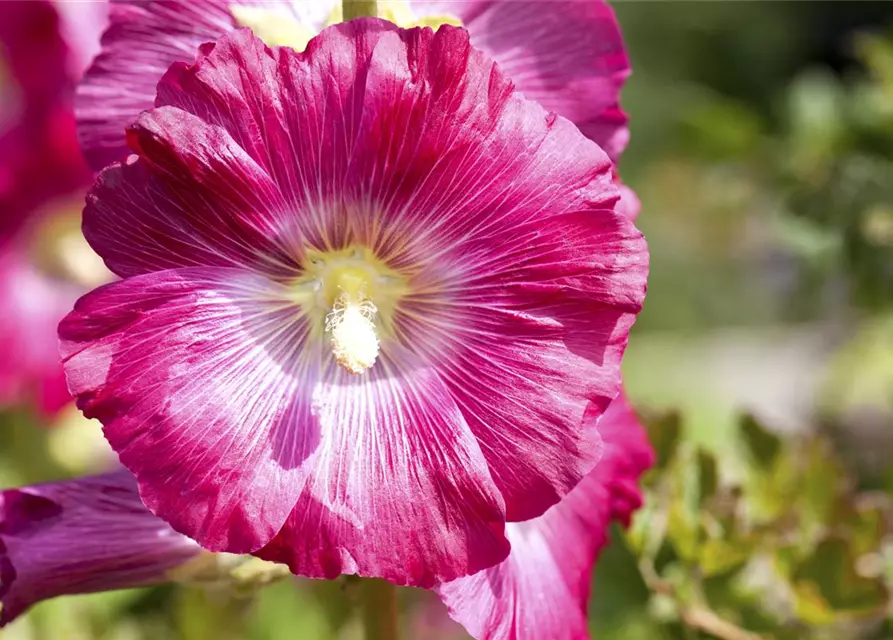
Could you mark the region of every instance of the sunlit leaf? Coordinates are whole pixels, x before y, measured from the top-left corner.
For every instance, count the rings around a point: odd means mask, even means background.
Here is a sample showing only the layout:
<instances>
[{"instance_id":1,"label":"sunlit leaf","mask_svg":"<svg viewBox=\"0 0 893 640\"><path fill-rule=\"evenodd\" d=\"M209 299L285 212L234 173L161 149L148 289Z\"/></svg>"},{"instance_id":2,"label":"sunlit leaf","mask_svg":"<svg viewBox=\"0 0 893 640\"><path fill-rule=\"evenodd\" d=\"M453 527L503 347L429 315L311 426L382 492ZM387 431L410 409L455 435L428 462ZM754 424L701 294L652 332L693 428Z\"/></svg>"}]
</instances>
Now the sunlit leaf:
<instances>
[{"instance_id":1,"label":"sunlit leaf","mask_svg":"<svg viewBox=\"0 0 893 640\"><path fill-rule=\"evenodd\" d=\"M853 549L842 538L827 538L819 544L814 554L794 568L791 579L795 594L798 614L809 623L821 625L833 623L841 616L872 616L882 614L889 600L888 589L881 579L861 577L856 570L856 559L853 554Z\"/></svg>"},{"instance_id":2,"label":"sunlit leaf","mask_svg":"<svg viewBox=\"0 0 893 640\"><path fill-rule=\"evenodd\" d=\"M740 434L751 464L760 469L769 470L775 464L782 449L782 444L780 438L766 429L753 415L745 415L742 419L740 425Z\"/></svg>"},{"instance_id":3,"label":"sunlit leaf","mask_svg":"<svg viewBox=\"0 0 893 640\"><path fill-rule=\"evenodd\" d=\"M657 455L655 469L664 469L675 454L680 441L681 427L681 419L678 413L672 412L656 416L645 416L645 423L649 437Z\"/></svg>"},{"instance_id":4,"label":"sunlit leaf","mask_svg":"<svg viewBox=\"0 0 893 640\"><path fill-rule=\"evenodd\" d=\"M733 540L709 539L701 546L699 554L699 566L704 576L709 577L729 572L742 566L750 559L754 551L755 545L754 541L741 539Z\"/></svg>"}]
</instances>

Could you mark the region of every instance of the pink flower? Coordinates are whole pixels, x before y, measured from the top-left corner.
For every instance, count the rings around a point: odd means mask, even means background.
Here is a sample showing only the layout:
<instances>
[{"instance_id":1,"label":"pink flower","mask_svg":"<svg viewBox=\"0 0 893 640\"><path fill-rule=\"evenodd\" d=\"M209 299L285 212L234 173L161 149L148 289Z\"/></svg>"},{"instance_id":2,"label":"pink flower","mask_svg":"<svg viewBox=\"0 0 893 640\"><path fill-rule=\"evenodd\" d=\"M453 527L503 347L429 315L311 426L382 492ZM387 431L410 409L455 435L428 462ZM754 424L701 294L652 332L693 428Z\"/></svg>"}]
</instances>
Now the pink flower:
<instances>
[{"instance_id":1,"label":"pink flower","mask_svg":"<svg viewBox=\"0 0 893 640\"><path fill-rule=\"evenodd\" d=\"M620 201L618 205L618 210L632 221L636 221L641 210L641 203L635 192L621 181L615 166L614 173L614 181L620 192Z\"/></svg>"},{"instance_id":2,"label":"pink flower","mask_svg":"<svg viewBox=\"0 0 893 640\"><path fill-rule=\"evenodd\" d=\"M328 28L302 52L266 45L244 29L202 47L194 65L174 64L158 86L158 107L143 114L127 133L135 156L104 171L89 196L83 224L87 239L121 280L84 296L59 327L67 378L86 416L99 418L122 463L136 474L146 506L210 550L247 553L286 563L298 574L324 578L350 572L426 587L492 566L507 555L504 522L534 518L561 499L594 465L583 425L584 410L599 416L619 391L619 363L644 295L648 252L640 232L618 211L609 158L570 123L514 92L511 82L455 28L401 30L382 20L360 20Z\"/></svg>"},{"instance_id":3,"label":"pink flower","mask_svg":"<svg viewBox=\"0 0 893 640\"><path fill-rule=\"evenodd\" d=\"M56 325L76 298L87 289L59 269L66 260L80 270L91 264L88 248L85 255L68 245L78 234L76 218L79 207L72 206L71 192L82 191L76 198L81 199L93 177L78 148L73 109L74 86L99 44L99 34L104 24L105 3L58 3L14 0L0 3L0 41L10 76L0 108L0 312L0 348L5 356L0 363L0 406L32 402L45 413L53 413L70 400L59 361ZM66 216L75 221L63 234L61 227Z\"/></svg>"},{"instance_id":4,"label":"pink flower","mask_svg":"<svg viewBox=\"0 0 893 640\"><path fill-rule=\"evenodd\" d=\"M607 529L613 519L628 525L632 513L641 505L642 498L638 484L639 476L654 463L654 454L645 432L624 396L620 396L612 404L598 423L589 422L592 437L602 440L603 452L600 462L561 502L536 519L507 525L506 532L513 548L507 559L497 566L440 586L438 592L455 620L462 624L476 640L536 640L542 638L558 640L580 640L589 638L586 614L593 568L600 551L608 542Z\"/></svg>"},{"instance_id":5,"label":"pink flower","mask_svg":"<svg viewBox=\"0 0 893 640\"><path fill-rule=\"evenodd\" d=\"M604 0L510 0L379 0L381 14L407 27L418 21L432 26L442 19L467 27L474 45L493 58L526 96L572 121L616 160L628 141L627 117L618 106L619 93L629 73L629 61L613 11ZM153 106L156 81L173 62L191 60L196 47L240 26L250 26L270 44L289 44L301 50L308 39L336 16L341 0L315 0L308 2L281 0L112 0L110 26L103 39L103 50L79 90L78 116L84 149L93 167L99 169L128 154L122 132L138 113Z\"/></svg>"},{"instance_id":6,"label":"pink flower","mask_svg":"<svg viewBox=\"0 0 893 640\"><path fill-rule=\"evenodd\" d=\"M75 480L0 491L0 626L7 624L37 602L53 597L151 585L168 581L168 572L195 557L201 550L197 544L171 530L169 526L146 510L139 499L132 476L124 471Z\"/></svg>"},{"instance_id":7,"label":"pink flower","mask_svg":"<svg viewBox=\"0 0 893 640\"><path fill-rule=\"evenodd\" d=\"M20 245L16 244L0 249L0 302L2 309L0 316L0 353L4 354L0 362L0 406L9 406L28 401L32 402L46 414L52 414L70 401L63 374L58 351L57 325L83 290L79 287L50 278L40 271Z\"/></svg>"},{"instance_id":8,"label":"pink flower","mask_svg":"<svg viewBox=\"0 0 893 640\"><path fill-rule=\"evenodd\" d=\"M10 86L4 87L4 96L0 108L0 245L26 221L33 210L45 202L88 182L90 174L78 149L72 106L74 86L79 76L73 71L75 52L63 37L63 23L52 2L39 0L29 1L0 2L0 47L4 55L3 60L10 76Z\"/></svg>"}]
</instances>

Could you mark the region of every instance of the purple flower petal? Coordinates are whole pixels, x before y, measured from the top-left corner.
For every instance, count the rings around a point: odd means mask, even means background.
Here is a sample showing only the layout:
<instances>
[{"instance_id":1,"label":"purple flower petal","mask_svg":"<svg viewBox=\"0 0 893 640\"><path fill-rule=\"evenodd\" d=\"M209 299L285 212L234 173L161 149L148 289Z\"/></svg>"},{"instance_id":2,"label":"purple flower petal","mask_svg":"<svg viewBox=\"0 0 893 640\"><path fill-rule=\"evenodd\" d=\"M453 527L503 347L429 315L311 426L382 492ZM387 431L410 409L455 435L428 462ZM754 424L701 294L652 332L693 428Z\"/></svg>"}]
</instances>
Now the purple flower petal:
<instances>
[{"instance_id":1,"label":"purple flower petal","mask_svg":"<svg viewBox=\"0 0 893 640\"><path fill-rule=\"evenodd\" d=\"M134 479L125 471L80 479L0 491L0 626L5 625L37 602L52 597L150 585L167 581L166 572L194 558L201 550L194 542L178 534L144 508L138 497Z\"/></svg>"}]
</instances>

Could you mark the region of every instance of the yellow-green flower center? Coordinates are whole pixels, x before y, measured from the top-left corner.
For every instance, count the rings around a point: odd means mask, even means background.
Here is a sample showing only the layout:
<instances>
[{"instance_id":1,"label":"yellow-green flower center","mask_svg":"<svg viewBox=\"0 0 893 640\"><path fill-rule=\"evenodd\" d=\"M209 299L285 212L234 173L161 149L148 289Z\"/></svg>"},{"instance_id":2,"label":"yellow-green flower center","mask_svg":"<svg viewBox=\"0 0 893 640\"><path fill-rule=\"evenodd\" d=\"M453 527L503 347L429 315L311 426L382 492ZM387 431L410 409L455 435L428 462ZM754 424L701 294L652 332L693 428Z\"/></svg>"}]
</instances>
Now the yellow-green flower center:
<instances>
[{"instance_id":1,"label":"yellow-green flower center","mask_svg":"<svg viewBox=\"0 0 893 640\"><path fill-rule=\"evenodd\" d=\"M304 263L302 276L293 283L294 298L309 318L315 331L326 334L335 361L351 373L360 374L372 367L378 358L381 337L393 332L393 319L399 300L406 294L406 279L381 261L369 249L354 246L345 249L324 251L308 250Z\"/></svg>"},{"instance_id":2,"label":"yellow-green flower center","mask_svg":"<svg viewBox=\"0 0 893 640\"><path fill-rule=\"evenodd\" d=\"M302 276L294 283L293 292L294 299L310 319L313 332L326 334L334 359L347 370L355 374L360 374L372 367L380 354L380 340L394 331L393 321L398 302L407 292L407 279L391 269L365 247L349 247L345 249L323 251L311 250L307 253ZM295 17L274 9L249 5L233 4L229 8L238 26L249 26L256 35L270 45L289 46L300 52L316 33L310 26L300 23ZM378 0L378 16L405 28L424 26L436 28L443 24L461 26L461 20L449 15L419 16L412 9L407 0ZM324 25L328 26L343 21L341 2L336 2Z\"/></svg>"},{"instance_id":3,"label":"yellow-green flower center","mask_svg":"<svg viewBox=\"0 0 893 640\"><path fill-rule=\"evenodd\" d=\"M239 27L250 27L255 34L270 46L289 46L298 51L302 51L310 40L317 34L309 27L300 23L297 19L282 12L263 7L233 4L229 9Z\"/></svg>"},{"instance_id":4,"label":"yellow-green flower center","mask_svg":"<svg viewBox=\"0 0 893 640\"><path fill-rule=\"evenodd\" d=\"M298 21L295 17L274 9L252 5L232 4L228 9L239 27L250 27L255 34L271 46L288 46L301 52L316 34L313 28ZM405 28L424 26L436 28L443 24L462 26L461 21L454 16L445 14L441 15L420 16L415 13L407 0L378 0L378 16ZM343 21L341 1L335 3L334 7L323 26L328 26Z\"/></svg>"}]
</instances>

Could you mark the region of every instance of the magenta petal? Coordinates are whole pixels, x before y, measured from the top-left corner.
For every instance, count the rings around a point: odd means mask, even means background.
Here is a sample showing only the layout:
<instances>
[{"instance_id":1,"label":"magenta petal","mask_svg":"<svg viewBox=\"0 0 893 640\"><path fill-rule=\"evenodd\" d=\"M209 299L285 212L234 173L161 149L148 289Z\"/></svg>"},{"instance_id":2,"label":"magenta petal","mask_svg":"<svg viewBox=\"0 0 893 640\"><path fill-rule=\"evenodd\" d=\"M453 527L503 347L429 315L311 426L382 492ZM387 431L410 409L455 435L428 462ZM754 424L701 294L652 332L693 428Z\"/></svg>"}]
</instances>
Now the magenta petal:
<instances>
[{"instance_id":1,"label":"magenta petal","mask_svg":"<svg viewBox=\"0 0 893 640\"><path fill-rule=\"evenodd\" d=\"M641 210L642 205L636 193L628 186L622 183L617 179L617 185L621 194L621 198L618 206L618 210L632 221L636 220Z\"/></svg>"},{"instance_id":2,"label":"magenta petal","mask_svg":"<svg viewBox=\"0 0 893 640\"><path fill-rule=\"evenodd\" d=\"M641 475L656 463L656 455L645 430L624 392L616 398L594 428L603 443L602 459L591 474L607 487L610 498L610 517L628 527L633 512L642 505L642 494L639 482Z\"/></svg>"},{"instance_id":3,"label":"magenta petal","mask_svg":"<svg viewBox=\"0 0 893 640\"><path fill-rule=\"evenodd\" d=\"M95 171L125 157L127 152L124 136L125 129L140 112L153 106L157 81L174 61L193 59L197 46L235 28L227 0L115 0L109 4L109 26L102 39L102 50L78 87L76 107L79 135L88 161Z\"/></svg>"},{"instance_id":4,"label":"magenta petal","mask_svg":"<svg viewBox=\"0 0 893 640\"><path fill-rule=\"evenodd\" d=\"M145 586L167 581L166 572L188 561L201 552L200 547L186 537L177 534L165 523L151 514L140 502L132 476L124 471L74 480L0 491L0 626L7 624L31 606L42 600L58 596Z\"/></svg>"},{"instance_id":5,"label":"magenta petal","mask_svg":"<svg viewBox=\"0 0 893 640\"><path fill-rule=\"evenodd\" d=\"M493 279L481 275L462 297L467 307L451 330L456 345L450 357L441 357L443 375L466 415L506 501L508 521L523 521L540 515L576 485L592 466L587 439L580 426L587 406L596 417L619 392L619 367L630 327L639 308L642 284L647 270L642 238L629 221L610 211L591 210L538 221L529 231L537 236L538 248L534 249L522 224L500 238L514 246L500 255L499 238L463 252L468 269L475 269L477 253L491 251L507 262L506 271L496 270ZM563 455L553 455L556 445Z\"/></svg>"},{"instance_id":6,"label":"magenta petal","mask_svg":"<svg viewBox=\"0 0 893 640\"><path fill-rule=\"evenodd\" d=\"M611 406L599 422L590 426L602 439L604 447L603 457L593 471L560 503L535 520L508 525L506 532L512 547L509 557L501 564L476 574L439 586L438 591L453 617L477 640L585 640L589 638L586 614L593 564L607 540L607 526L615 518L627 523L630 513L642 503L637 483L640 474L653 463L653 453L644 431L625 399L621 396Z\"/></svg>"},{"instance_id":7,"label":"magenta petal","mask_svg":"<svg viewBox=\"0 0 893 640\"><path fill-rule=\"evenodd\" d=\"M124 464L136 474L144 503L154 512L213 551L252 552L268 542L282 527L306 481L305 462L320 441L319 425L312 419L309 380L315 379L303 360L286 358L301 351L306 335L305 323L282 299L283 291L263 277L232 269L193 268L158 272L110 284L83 297L60 326L63 356L70 387L86 417L101 419L106 436Z\"/></svg>"},{"instance_id":8,"label":"magenta petal","mask_svg":"<svg viewBox=\"0 0 893 640\"><path fill-rule=\"evenodd\" d=\"M190 114L166 106L144 114L129 130L129 141L146 162L118 164L103 171L87 199L83 227L86 238L116 274L125 277L159 269L198 265L253 266L271 273L281 271L280 259L288 262L256 227L265 223L256 219L262 212L284 207L277 187L263 170L255 164L222 128L210 125Z\"/></svg>"},{"instance_id":9,"label":"magenta petal","mask_svg":"<svg viewBox=\"0 0 893 640\"><path fill-rule=\"evenodd\" d=\"M318 392L320 430L324 435L312 482L307 486L284 528L270 544L256 554L263 559L287 563L296 574L332 578L344 573L379 576L397 583L428 587L448 576L466 575L501 561L509 550L503 534L504 510L477 442L437 373L406 351L392 348L387 361L368 373L373 379L365 383L339 369L336 378Z\"/></svg>"},{"instance_id":10,"label":"magenta petal","mask_svg":"<svg viewBox=\"0 0 893 640\"><path fill-rule=\"evenodd\" d=\"M311 220L314 212L307 209L325 197L341 196L355 136L364 134L367 127L359 128L365 100L373 101L379 91L398 90L394 87L369 85L370 97L357 90L357 82L365 82L361 61L370 57L381 36L365 41L350 38L351 31L374 33L397 28L384 22L370 21L361 28L345 24L328 30L309 44L305 56L286 48L268 47L248 29L241 29L215 43L201 48L193 65L174 64L159 83L157 104L180 108L224 128L251 158L269 174L300 214L282 222L286 228ZM394 56L388 56L381 64L395 64ZM395 34L393 44L401 45ZM355 54L344 55L355 48Z\"/></svg>"},{"instance_id":11,"label":"magenta petal","mask_svg":"<svg viewBox=\"0 0 893 640\"><path fill-rule=\"evenodd\" d=\"M615 162L628 142L627 116L619 107L619 93L630 72L629 60L613 10L605 0L514 0L510 2L495 0L411 0L424 13L443 13L457 15L471 34L472 43L493 58L526 96L575 123L585 135L597 142Z\"/></svg>"}]
</instances>

